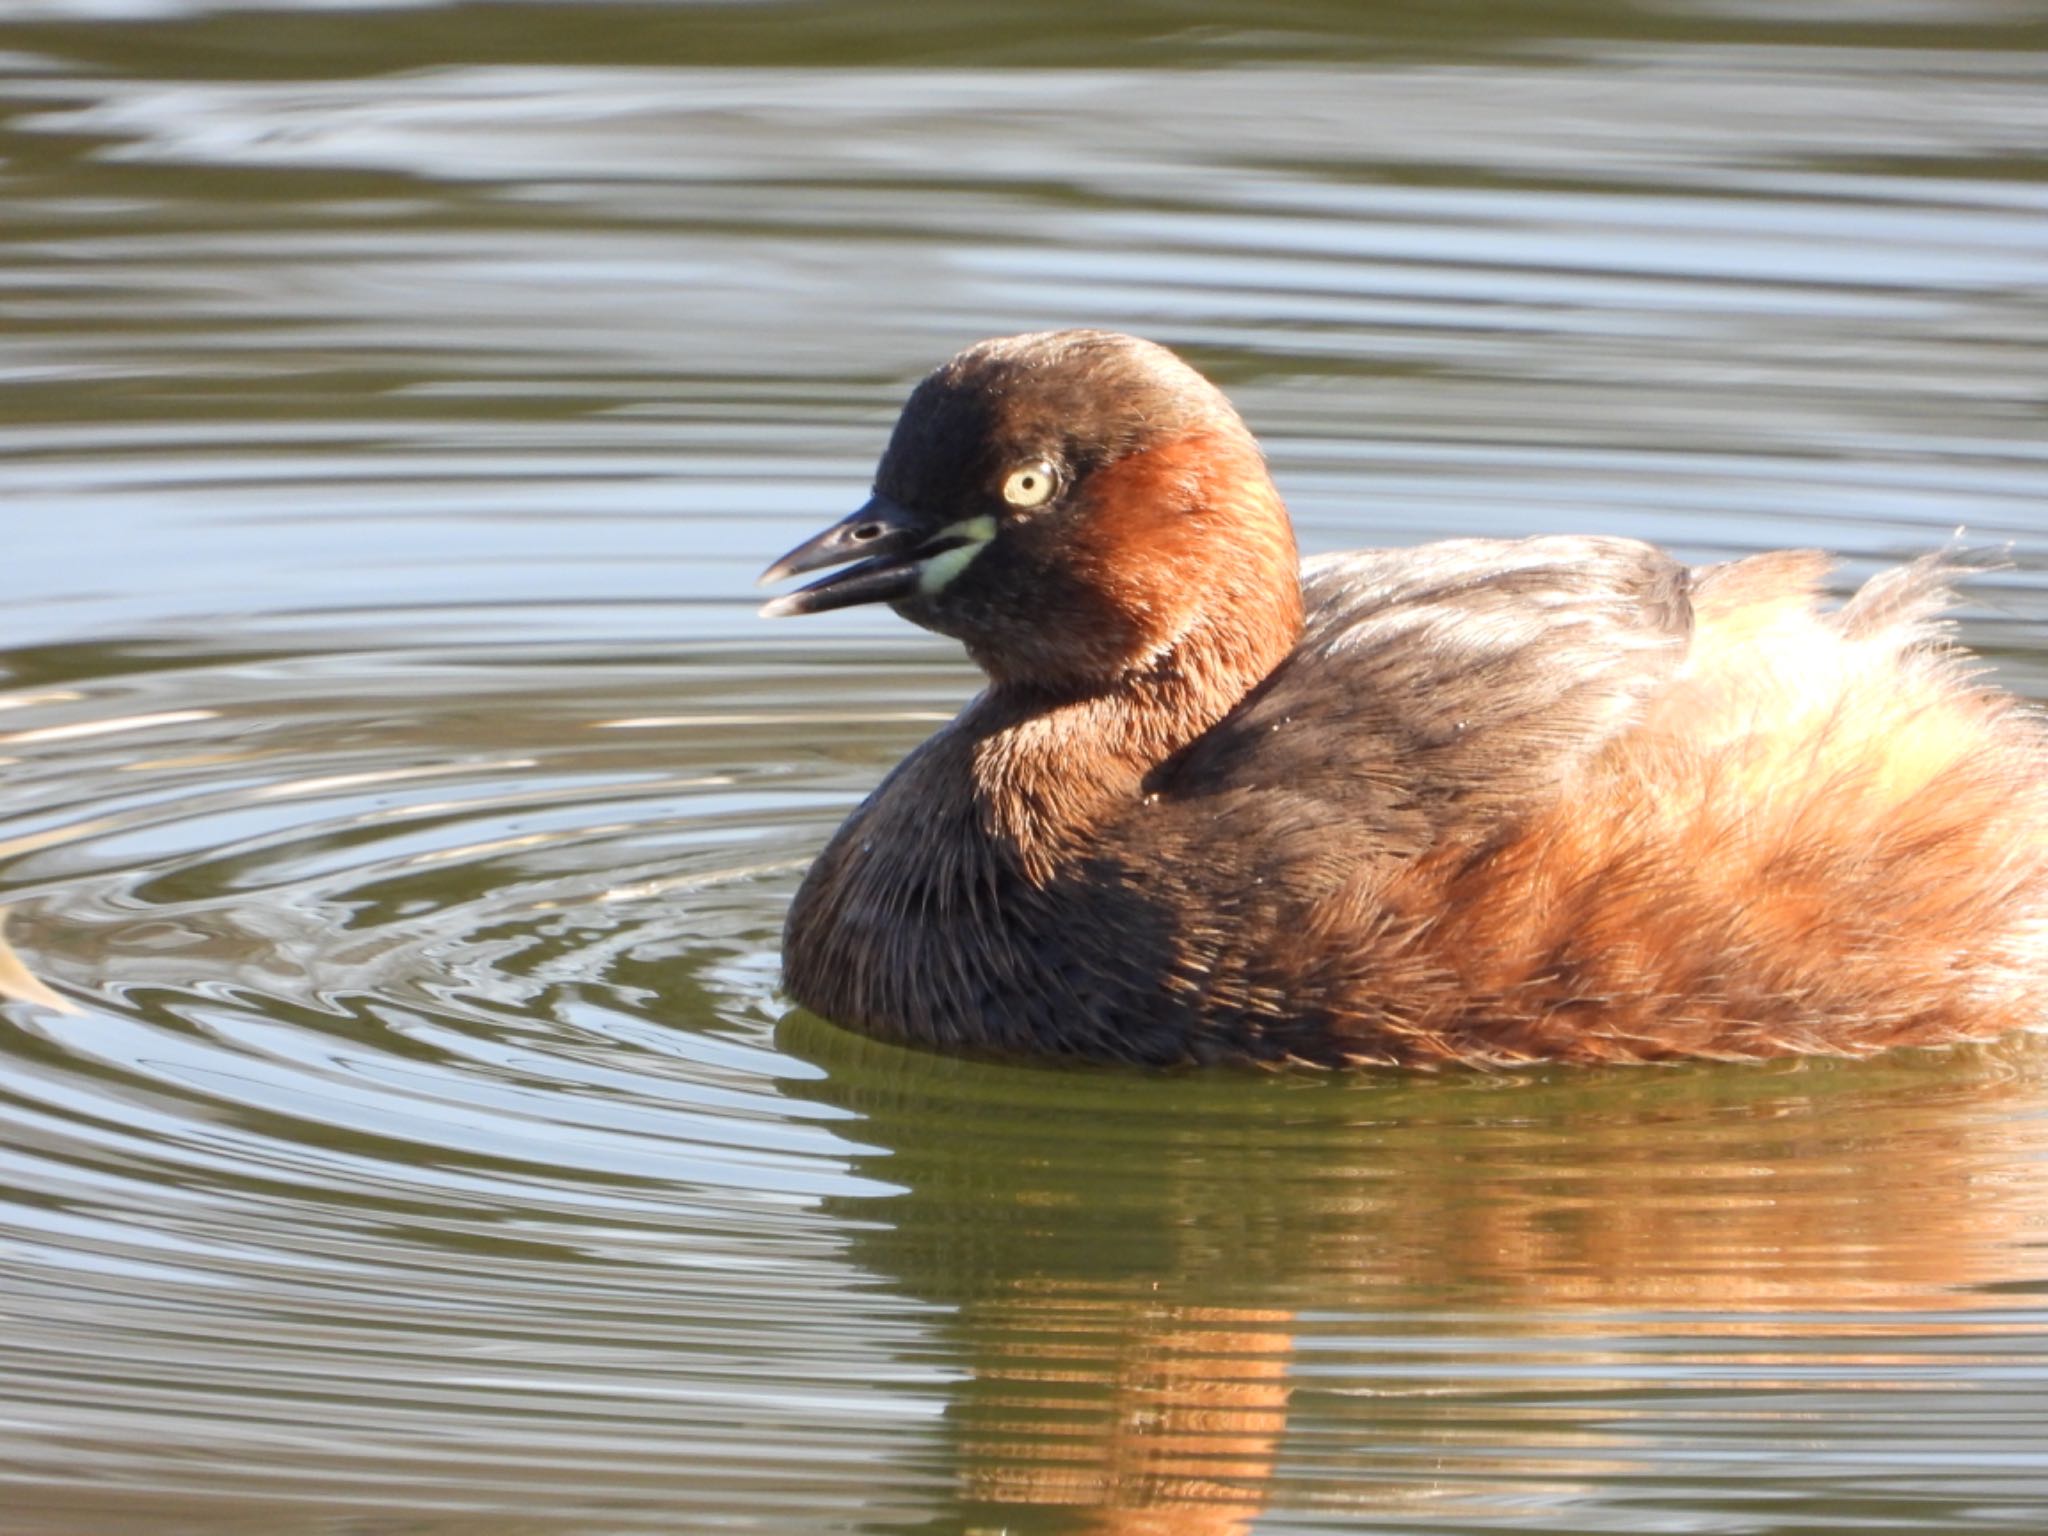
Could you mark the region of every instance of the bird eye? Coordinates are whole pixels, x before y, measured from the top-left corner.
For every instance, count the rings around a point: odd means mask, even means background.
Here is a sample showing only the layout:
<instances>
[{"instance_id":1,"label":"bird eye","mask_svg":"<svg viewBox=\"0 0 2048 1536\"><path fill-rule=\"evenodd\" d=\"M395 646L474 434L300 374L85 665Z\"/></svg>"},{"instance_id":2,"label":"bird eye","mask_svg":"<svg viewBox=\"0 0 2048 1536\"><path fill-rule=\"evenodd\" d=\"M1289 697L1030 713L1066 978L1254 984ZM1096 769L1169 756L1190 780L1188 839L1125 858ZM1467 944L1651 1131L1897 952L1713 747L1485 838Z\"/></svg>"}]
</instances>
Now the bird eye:
<instances>
[{"instance_id":1,"label":"bird eye","mask_svg":"<svg viewBox=\"0 0 2048 1536\"><path fill-rule=\"evenodd\" d=\"M1044 505L1053 495L1057 487L1057 476L1051 465L1041 460L1015 468L1006 478L1002 487L1002 498L1011 506L1022 509L1030 509Z\"/></svg>"}]
</instances>

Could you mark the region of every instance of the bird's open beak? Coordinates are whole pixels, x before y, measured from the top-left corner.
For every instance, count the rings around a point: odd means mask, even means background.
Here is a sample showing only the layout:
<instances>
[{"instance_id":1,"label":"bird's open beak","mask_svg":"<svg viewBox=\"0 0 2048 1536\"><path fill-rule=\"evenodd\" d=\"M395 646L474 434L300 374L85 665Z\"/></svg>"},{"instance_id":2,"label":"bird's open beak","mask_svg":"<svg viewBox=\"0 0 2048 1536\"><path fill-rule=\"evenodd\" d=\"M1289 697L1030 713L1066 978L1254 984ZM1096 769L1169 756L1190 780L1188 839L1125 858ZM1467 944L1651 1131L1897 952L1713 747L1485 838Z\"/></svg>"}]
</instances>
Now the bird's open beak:
<instances>
[{"instance_id":1,"label":"bird's open beak","mask_svg":"<svg viewBox=\"0 0 2048 1536\"><path fill-rule=\"evenodd\" d=\"M764 604L759 612L767 618L822 612L853 605L901 600L919 591L923 560L937 551L935 533L928 522L887 497L877 494L856 512L786 554L761 574L760 585L774 584L797 574L858 560L857 564Z\"/></svg>"}]
</instances>

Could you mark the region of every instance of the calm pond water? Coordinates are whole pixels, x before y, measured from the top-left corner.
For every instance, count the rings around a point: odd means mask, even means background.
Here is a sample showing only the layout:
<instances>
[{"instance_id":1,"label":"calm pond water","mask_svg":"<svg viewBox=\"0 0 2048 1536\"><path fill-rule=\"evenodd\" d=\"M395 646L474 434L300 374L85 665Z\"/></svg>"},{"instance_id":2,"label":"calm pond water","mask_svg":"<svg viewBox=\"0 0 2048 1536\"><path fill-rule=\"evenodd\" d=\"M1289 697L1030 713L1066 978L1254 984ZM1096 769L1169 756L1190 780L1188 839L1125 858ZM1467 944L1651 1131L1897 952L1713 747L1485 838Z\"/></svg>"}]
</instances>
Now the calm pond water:
<instances>
[{"instance_id":1,"label":"calm pond water","mask_svg":"<svg viewBox=\"0 0 2048 1536\"><path fill-rule=\"evenodd\" d=\"M235 8L193 0L11 0L0 28L0 892L16 951L79 1011L0 1007L0 1530L63 1533L1087 1533L2028 1531L2048 1521L2048 1069L2028 1046L1862 1063L1449 1079L1151 1076L960 1064L865 1045L779 1002L775 935L798 873L845 810L974 686L950 648L873 614L764 625L750 581L765 561L854 503L908 382L970 338L1057 323L1114 324L1181 346L1228 386L1265 439L1310 549L1537 531L1638 532L1702 559L1792 543L1842 551L1846 578L1948 540L2011 550L1964 623L2013 687L2048 695L2048 25L2011 0L1608 0L1400 5L516 4Z\"/></svg>"}]
</instances>

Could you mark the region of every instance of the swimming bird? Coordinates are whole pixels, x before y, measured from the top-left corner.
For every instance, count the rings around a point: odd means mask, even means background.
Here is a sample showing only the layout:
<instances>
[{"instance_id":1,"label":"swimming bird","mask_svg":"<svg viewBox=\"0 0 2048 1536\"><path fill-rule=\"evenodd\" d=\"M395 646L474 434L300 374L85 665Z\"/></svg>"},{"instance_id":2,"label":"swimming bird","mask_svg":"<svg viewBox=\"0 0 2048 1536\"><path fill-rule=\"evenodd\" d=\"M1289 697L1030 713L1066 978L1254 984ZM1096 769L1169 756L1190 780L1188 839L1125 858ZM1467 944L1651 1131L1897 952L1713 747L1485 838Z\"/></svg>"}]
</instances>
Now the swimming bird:
<instances>
[{"instance_id":1,"label":"swimming bird","mask_svg":"<svg viewBox=\"0 0 2048 1536\"><path fill-rule=\"evenodd\" d=\"M2038 713L1982 679L1941 618L1955 569L1937 556L1884 572L1830 611L1823 555L1793 550L1691 568L1651 544L1614 536L1455 540L1299 560L1288 516L1254 437L1220 390L1167 349L1126 335L1084 329L1005 337L968 347L915 386L887 445L866 505L774 563L763 581L846 566L763 607L773 617L875 602L966 647L988 687L890 773L833 837L800 885L783 936L786 991L826 1019L891 1041L992 1055L1137 1062L1440 1066L1845 1054L1983 1038L2042 1023L2048 1012L2048 734Z\"/></svg>"}]
</instances>

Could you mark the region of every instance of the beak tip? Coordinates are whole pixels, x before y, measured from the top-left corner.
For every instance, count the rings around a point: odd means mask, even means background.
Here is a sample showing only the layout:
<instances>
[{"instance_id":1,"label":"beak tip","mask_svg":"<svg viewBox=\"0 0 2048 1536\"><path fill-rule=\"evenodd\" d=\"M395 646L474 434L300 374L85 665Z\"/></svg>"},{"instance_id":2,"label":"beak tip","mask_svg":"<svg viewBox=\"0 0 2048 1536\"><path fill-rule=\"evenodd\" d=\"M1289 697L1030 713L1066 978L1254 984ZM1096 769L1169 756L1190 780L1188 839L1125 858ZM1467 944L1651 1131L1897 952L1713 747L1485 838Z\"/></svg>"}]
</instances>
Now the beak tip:
<instances>
[{"instance_id":1,"label":"beak tip","mask_svg":"<svg viewBox=\"0 0 2048 1536\"><path fill-rule=\"evenodd\" d=\"M810 614L867 602L892 601L905 594L916 581L916 567L904 558L930 531L925 521L878 493L862 507L775 561L757 579L757 586L770 586L813 571L851 563L848 570L763 603L757 611L762 618L779 618Z\"/></svg>"}]
</instances>

